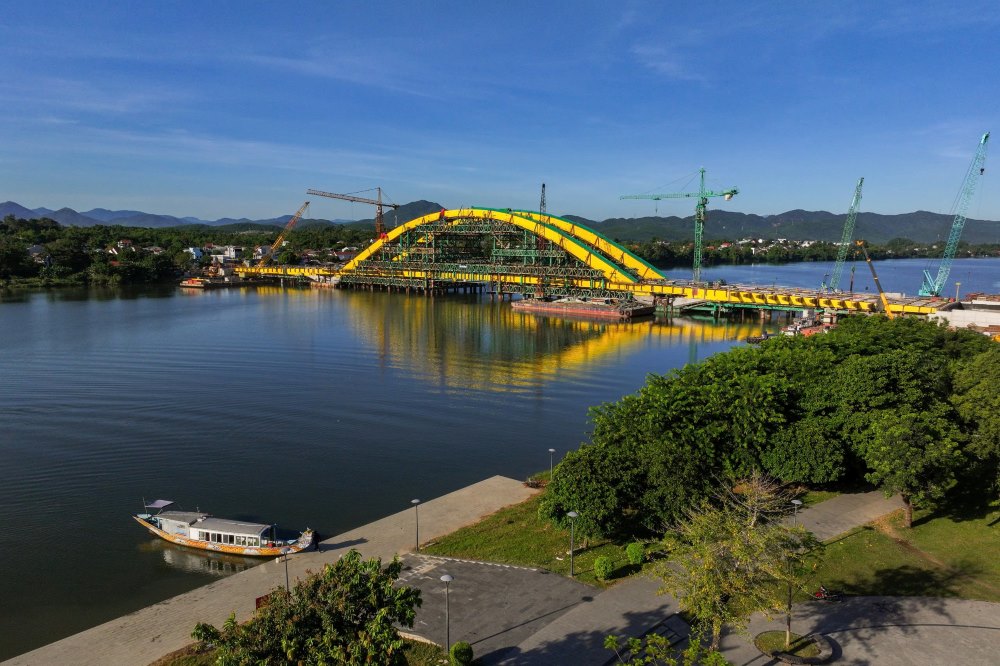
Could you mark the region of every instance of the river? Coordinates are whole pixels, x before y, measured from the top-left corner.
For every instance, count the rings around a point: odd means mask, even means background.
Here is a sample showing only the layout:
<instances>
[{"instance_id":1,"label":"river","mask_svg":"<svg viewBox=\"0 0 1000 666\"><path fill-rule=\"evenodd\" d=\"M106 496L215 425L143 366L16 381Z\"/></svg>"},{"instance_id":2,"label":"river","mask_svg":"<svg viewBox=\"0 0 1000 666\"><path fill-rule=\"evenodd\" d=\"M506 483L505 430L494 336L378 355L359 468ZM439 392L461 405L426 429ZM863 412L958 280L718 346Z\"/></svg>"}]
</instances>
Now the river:
<instances>
[{"instance_id":1,"label":"river","mask_svg":"<svg viewBox=\"0 0 1000 666\"><path fill-rule=\"evenodd\" d=\"M251 566L253 561L205 556L154 540L128 517L147 499L166 498L225 517L278 523L286 529L314 528L327 537L410 506L412 498L429 499L497 473L521 479L548 466L550 446L561 456L588 438L587 408L637 390L650 372L661 373L726 349L760 330L760 325L686 320L601 323L515 313L507 304L469 295L430 299L396 294L263 287L189 293L172 287L134 290L63 290L47 292L0 292L0 562L5 592L0 610L0 660ZM816 287L831 264L795 264L783 266L707 268L707 279ZM1000 291L1000 259L958 261L952 278L963 283L962 290ZM915 291L923 261L877 262L886 289Z\"/></svg>"}]
</instances>

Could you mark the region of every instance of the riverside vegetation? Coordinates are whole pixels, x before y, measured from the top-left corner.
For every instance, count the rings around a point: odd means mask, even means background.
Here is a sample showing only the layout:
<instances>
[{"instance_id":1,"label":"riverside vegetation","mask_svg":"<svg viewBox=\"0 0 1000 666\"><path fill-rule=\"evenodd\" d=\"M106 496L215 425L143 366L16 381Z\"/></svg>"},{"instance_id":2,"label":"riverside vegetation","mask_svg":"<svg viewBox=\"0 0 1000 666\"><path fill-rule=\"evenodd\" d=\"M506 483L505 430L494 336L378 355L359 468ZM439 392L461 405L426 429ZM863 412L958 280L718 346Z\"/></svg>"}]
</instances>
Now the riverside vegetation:
<instances>
[{"instance_id":1,"label":"riverside vegetation","mask_svg":"<svg viewBox=\"0 0 1000 666\"><path fill-rule=\"evenodd\" d=\"M790 591L800 601L808 598L808 589L823 580L854 593L925 594L1000 599L1000 565L988 557L996 548L997 491L1000 486L1000 346L971 331L951 331L918 319L849 318L827 336L775 338L756 348L738 348L663 376L652 374L639 392L592 410L593 440L565 457L540 496L445 538L433 547L436 553L547 567L568 542L568 511L577 511L574 529L585 545L577 557L584 579L594 580L594 564L599 556L624 561L622 546L644 538L653 557L670 559L652 565L667 590L675 594L712 651L722 625L741 627L753 611L787 612ZM750 495L763 474L783 484L835 487L870 483L903 496L907 511L876 531L869 527L820 549L792 531L760 531L737 539ZM663 642L655 638L628 647L636 660L662 658ZM755 564L736 576L728 553L752 553ZM771 516L778 518L789 499L772 486ZM725 491L747 477L742 494ZM888 590L877 582L888 578L901 583ZM774 518L759 523L767 529L778 525ZM807 500L822 498L828 491L806 495ZM973 549L987 555L969 560Z\"/></svg>"}]
</instances>

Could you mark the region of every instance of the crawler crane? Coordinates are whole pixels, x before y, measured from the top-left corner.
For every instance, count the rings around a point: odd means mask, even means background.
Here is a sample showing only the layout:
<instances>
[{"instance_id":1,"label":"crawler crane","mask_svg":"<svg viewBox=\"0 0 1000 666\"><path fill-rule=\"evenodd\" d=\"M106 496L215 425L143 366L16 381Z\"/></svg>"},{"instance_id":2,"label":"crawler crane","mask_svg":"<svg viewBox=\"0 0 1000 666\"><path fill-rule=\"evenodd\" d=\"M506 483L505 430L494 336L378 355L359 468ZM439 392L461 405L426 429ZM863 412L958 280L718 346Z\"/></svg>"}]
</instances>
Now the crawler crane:
<instances>
[{"instance_id":1,"label":"crawler crane","mask_svg":"<svg viewBox=\"0 0 1000 666\"><path fill-rule=\"evenodd\" d=\"M277 238L271 246L269 252L261 257L258 264L259 269L265 266L273 259L274 255L280 248L287 234L295 225L304 213L310 204L307 200L288 222Z\"/></svg>"},{"instance_id":2,"label":"crawler crane","mask_svg":"<svg viewBox=\"0 0 1000 666\"><path fill-rule=\"evenodd\" d=\"M863 240L859 240L855 243L862 251L867 264L870 270L882 304L884 312L889 319L894 319L894 315L890 309L888 300L881 285L872 261L868 254Z\"/></svg>"},{"instance_id":3,"label":"crawler crane","mask_svg":"<svg viewBox=\"0 0 1000 666\"><path fill-rule=\"evenodd\" d=\"M959 242L966 220L966 213L978 182L984 174L987 144L991 133L986 132L982 137L971 164L963 182L956 209L956 214L950 232L943 258L936 277L932 277L929 271L925 270L923 282L919 292L920 296L940 296L949 275Z\"/></svg>"},{"instance_id":4,"label":"crawler crane","mask_svg":"<svg viewBox=\"0 0 1000 666\"><path fill-rule=\"evenodd\" d=\"M838 290L841 276L843 269L852 240L859 205L861 200L864 179L862 176L857 183L854 196L843 228L841 241L839 247L835 266L829 284L824 286L832 291Z\"/></svg>"}]
</instances>

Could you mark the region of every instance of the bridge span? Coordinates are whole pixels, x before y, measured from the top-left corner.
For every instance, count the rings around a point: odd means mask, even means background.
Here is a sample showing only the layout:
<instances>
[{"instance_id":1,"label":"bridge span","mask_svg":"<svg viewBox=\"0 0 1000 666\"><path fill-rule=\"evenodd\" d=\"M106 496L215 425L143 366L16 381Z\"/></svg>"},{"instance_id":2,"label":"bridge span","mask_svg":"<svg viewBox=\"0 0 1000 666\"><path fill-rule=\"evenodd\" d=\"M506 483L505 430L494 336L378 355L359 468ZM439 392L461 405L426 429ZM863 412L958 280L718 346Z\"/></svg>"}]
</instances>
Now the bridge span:
<instances>
[{"instance_id":1,"label":"bridge span","mask_svg":"<svg viewBox=\"0 0 1000 666\"><path fill-rule=\"evenodd\" d=\"M236 268L241 275L301 279L344 288L386 289L431 294L463 290L486 291L502 297L516 292L526 297L568 297L622 301L660 302L667 308L694 301L716 313L744 310L794 311L812 309L853 313L875 313L883 308L875 294L834 293L789 287L722 284L668 279L657 269L621 245L572 220L534 211L474 207L439 211L396 226L342 267L256 266ZM929 315L947 302L939 299L889 298L889 309L895 314Z\"/></svg>"}]
</instances>

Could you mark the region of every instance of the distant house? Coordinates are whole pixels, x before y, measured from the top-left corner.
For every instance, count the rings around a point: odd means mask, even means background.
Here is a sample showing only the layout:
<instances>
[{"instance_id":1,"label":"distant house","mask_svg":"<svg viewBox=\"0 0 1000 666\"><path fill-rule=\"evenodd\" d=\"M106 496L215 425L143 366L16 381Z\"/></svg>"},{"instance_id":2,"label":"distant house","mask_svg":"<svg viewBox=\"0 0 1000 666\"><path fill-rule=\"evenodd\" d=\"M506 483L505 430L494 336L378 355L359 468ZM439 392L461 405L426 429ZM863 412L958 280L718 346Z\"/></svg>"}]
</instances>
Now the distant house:
<instances>
[{"instance_id":1,"label":"distant house","mask_svg":"<svg viewBox=\"0 0 1000 666\"><path fill-rule=\"evenodd\" d=\"M136 252L136 248L134 246L132 241L128 239L122 239L118 241L107 250L108 254L119 257L123 256L127 253L132 253Z\"/></svg>"},{"instance_id":2,"label":"distant house","mask_svg":"<svg viewBox=\"0 0 1000 666\"><path fill-rule=\"evenodd\" d=\"M204 255L204 254L201 248L193 247L188 247L185 251L190 254L191 254L194 261L200 261Z\"/></svg>"},{"instance_id":3,"label":"distant house","mask_svg":"<svg viewBox=\"0 0 1000 666\"><path fill-rule=\"evenodd\" d=\"M36 244L27 248L27 252L34 262L43 265L47 267L51 265L52 261L51 257L44 245Z\"/></svg>"},{"instance_id":4,"label":"distant house","mask_svg":"<svg viewBox=\"0 0 1000 666\"><path fill-rule=\"evenodd\" d=\"M335 254L339 262L340 261L349 261L355 258L358 254L358 250L355 248L347 249L346 247L345 249L336 251Z\"/></svg>"},{"instance_id":5,"label":"distant house","mask_svg":"<svg viewBox=\"0 0 1000 666\"><path fill-rule=\"evenodd\" d=\"M156 255L162 254L165 250L161 247L157 246L150 246L143 248L143 251Z\"/></svg>"},{"instance_id":6,"label":"distant house","mask_svg":"<svg viewBox=\"0 0 1000 666\"><path fill-rule=\"evenodd\" d=\"M233 261L237 261L242 257L245 248L241 246L226 245L223 249L222 255L226 260Z\"/></svg>"}]
</instances>

